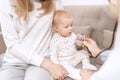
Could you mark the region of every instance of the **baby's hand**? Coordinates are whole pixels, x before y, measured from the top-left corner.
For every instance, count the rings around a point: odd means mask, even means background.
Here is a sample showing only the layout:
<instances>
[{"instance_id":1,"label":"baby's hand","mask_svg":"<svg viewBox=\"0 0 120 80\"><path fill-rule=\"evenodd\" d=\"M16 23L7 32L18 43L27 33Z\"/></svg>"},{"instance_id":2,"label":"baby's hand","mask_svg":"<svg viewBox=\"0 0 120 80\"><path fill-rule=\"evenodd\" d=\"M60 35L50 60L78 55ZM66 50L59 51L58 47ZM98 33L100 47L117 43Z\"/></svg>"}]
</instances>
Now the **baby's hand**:
<instances>
[{"instance_id":1,"label":"baby's hand","mask_svg":"<svg viewBox=\"0 0 120 80\"><path fill-rule=\"evenodd\" d=\"M78 40L83 41L84 41L85 37L85 35L83 34L77 34Z\"/></svg>"},{"instance_id":2,"label":"baby's hand","mask_svg":"<svg viewBox=\"0 0 120 80\"><path fill-rule=\"evenodd\" d=\"M77 45L81 46L82 48L85 47L83 43L84 39L85 39L85 35L83 34L77 34L77 40L76 41Z\"/></svg>"}]
</instances>

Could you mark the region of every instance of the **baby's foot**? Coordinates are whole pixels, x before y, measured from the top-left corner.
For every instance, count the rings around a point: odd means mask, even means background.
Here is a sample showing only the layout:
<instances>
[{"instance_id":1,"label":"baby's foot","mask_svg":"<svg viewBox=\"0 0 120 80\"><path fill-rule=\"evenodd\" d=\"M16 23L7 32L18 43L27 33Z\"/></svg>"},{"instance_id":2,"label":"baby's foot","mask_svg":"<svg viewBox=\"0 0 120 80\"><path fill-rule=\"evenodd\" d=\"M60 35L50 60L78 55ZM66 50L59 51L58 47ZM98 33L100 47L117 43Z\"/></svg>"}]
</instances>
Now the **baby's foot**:
<instances>
[{"instance_id":1,"label":"baby's foot","mask_svg":"<svg viewBox=\"0 0 120 80\"><path fill-rule=\"evenodd\" d=\"M95 66L91 64L86 64L88 65L83 65L83 69L93 70L97 70L97 66L96 68Z\"/></svg>"}]
</instances>

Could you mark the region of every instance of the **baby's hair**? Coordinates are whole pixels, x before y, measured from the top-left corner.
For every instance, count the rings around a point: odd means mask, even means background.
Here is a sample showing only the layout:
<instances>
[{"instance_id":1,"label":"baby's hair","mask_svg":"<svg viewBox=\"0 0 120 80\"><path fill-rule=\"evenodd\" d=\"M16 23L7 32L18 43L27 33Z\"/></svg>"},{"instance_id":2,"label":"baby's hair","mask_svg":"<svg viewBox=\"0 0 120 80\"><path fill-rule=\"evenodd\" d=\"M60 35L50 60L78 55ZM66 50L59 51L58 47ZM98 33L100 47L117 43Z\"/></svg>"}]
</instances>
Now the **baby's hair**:
<instances>
[{"instance_id":1,"label":"baby's hair","mask_svg":"<svg viewBox=\"0 0 120 80\"><path fill-rule=\"evenodd\" d=\"M53 21L52 24L55 25L59 24L59 23L63 17L70 19L72 19L71 15L64 10L58 10L56 11L55 12L53 17Z\"/></svg>"}]
</instances>

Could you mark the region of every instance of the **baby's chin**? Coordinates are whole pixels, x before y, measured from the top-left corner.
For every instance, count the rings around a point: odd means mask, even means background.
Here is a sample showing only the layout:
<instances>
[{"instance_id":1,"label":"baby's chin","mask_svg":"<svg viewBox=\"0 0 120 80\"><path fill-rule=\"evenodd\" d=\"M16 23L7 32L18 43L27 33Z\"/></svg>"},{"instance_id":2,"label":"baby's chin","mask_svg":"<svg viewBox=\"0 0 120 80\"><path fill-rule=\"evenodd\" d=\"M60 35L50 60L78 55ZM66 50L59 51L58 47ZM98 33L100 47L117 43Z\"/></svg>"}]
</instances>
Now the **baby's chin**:
<instances>
[{"instance_id":1,"label":"baby's chin","mask_svg":"<svg viewBox=\"0 0 120 80\"><path fill-rule=\"evenodd\" d=\"M68 37L72 35L72 32L69 32L68 35Z\"/></svg>"},{"instance_id":2,"label":"baby's chin","mask_svg":"<svg viewBox=\"0 0 120 80\"><path fill-rule=\"evenodd\" d=\"M72 32L69 32L69 33L65 35L60 35L63 37L70 37L72 34Z\"/></svg>"}]
</instances>

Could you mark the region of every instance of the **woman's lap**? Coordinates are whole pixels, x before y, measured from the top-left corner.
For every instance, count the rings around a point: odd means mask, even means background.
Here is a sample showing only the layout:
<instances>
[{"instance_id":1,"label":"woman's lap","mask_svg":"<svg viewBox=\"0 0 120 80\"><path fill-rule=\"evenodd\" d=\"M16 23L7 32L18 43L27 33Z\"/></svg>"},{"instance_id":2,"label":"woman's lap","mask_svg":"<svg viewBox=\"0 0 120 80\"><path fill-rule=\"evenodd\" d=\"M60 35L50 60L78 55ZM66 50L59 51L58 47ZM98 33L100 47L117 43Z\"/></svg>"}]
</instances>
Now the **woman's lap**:
<instances>
[{"instance_id":1,"label":"woman's lap","mask_svg":"<svg viewBox=\"0 0 120 80\"><path fill-rule=\"evenodd\" d=\"M31 66L24 68L26 67L14 66L4 66L6 67L3 66L0 70L0 80L52 80L52 78L49 72L46 70L42 68L35 66Z\"/></svg>"},{"instance_id":2,"label":"woman's lap","mask_svg":"<svg viewBox=\"0 0 120 80\"><path fill-rule=\"evenodd\" d=\"M26 71L25 78L24 80L53 80L52 77L48 71L42 68L34 66L30 66Z\"/></svg>"},{"instance_id":3,"label":"woman's lap","mask_svg":"<svg viewBox=\"0 0 120 80\"><path fill-rule=\"evenodd\" d=\"M25 70L21 69L13 68L3 68L5 69L1 69L0 72L0 80L24 80Z\"/></svg>"}]
</instances>

